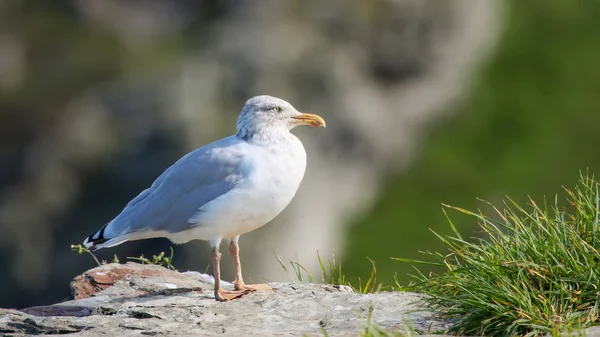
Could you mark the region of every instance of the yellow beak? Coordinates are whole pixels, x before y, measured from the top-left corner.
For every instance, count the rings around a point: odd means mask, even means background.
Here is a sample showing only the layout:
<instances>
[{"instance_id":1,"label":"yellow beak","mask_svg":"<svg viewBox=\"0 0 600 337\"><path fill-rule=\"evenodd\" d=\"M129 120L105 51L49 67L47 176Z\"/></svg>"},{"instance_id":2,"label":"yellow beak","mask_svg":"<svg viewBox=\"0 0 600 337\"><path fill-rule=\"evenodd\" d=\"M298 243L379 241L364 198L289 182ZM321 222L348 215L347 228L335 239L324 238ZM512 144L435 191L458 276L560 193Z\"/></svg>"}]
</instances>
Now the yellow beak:
<instances>
[{"instance_id":1,"label":"yellow beak","mask_svg":"<svg viewBox=\"0 0 600 337\"><path fill-rule=\"evenodd\" d=\"M309 125L315 127L326 127L326 123L323 118L315 114L307 113L302 113L301 115L292 117L294 119L298 121L299 123L297 124L302 124Z\"/></svg>"}]
</instances>

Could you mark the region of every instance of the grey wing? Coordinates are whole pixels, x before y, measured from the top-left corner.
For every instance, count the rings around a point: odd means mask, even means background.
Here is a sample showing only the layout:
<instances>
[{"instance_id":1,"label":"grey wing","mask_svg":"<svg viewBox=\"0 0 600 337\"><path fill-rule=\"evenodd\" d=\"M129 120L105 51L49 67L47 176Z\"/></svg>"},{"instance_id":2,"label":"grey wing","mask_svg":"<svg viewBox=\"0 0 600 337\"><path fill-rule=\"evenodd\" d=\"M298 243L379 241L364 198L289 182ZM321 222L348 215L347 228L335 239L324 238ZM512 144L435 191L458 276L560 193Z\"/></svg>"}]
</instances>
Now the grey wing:
<instances>
[{"instance_id":1,"label":"grey wing","mask_svg":"<svg viewBox=\"0 0 600 337\"><path fill-rule=\"evenodd\" d=\"M230 191L244 176L240 169L243 157L234 145L228 147L215 149L215 146L197 149L182 158L163 173L152 185L131 201L119 215L109 225L107 229L113 237L135 232L156 231L179 232L190 228L194 225L187 220L198 212L199 208L208 202Z\"/></svg>"}]
</instances>

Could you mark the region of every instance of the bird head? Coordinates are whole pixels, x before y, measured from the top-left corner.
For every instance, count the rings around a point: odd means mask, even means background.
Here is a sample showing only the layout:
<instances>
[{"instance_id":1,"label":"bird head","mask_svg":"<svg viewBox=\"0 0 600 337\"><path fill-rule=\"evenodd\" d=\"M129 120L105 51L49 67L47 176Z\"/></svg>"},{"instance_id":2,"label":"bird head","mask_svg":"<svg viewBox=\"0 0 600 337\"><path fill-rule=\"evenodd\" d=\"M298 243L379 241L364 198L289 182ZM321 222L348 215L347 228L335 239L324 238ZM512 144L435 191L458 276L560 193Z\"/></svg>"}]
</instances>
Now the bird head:
<instances>
[{"instance_id":1,"label":"bird head","mask_svg":"<svg viewBox=\"0 0 600 337\"><path fill-rule=\"evenodd\" d=\"M263 95L253 97L246 101L239 116L237 124L237 131L238 137L245 138L254 138L258 137L264 139L284 134L288 132L297 126L303 125L307 125L315 127L325 127L327 123L319 116L314 114L298 112L291 104L284 100L271 96Z\"/></svg>"}]
</instances>

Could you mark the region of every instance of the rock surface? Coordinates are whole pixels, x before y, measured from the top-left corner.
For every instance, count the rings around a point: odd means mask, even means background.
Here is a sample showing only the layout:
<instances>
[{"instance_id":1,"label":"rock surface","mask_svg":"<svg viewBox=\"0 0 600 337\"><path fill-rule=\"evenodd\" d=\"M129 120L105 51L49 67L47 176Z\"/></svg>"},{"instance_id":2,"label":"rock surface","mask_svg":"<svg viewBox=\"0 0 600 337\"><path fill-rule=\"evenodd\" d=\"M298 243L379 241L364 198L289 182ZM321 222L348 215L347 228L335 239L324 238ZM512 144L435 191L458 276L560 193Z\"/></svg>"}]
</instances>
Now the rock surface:
<instances>
[{"instance_id":1,"label":"rock surface","mask_svg":"<svg viewBox=\"0 0 600 337\"><path fill-rule=\"evenodd\" d=\"M74 300L48 306L40 306L20 310L0 309L0 333L9 336L20 336L30 334L70 334L74 336L171 336L175 335L230 336L323 336L323 329L331 336L357 336L366 323L369 312L372 307L372 323L387 331L407 331L409 323L417 332L431 333L444 329L444 324L435 320L431 313L418 309L419 294L392 292L365 295L355 293L348 286L290 283L270 283L274 291L254 293L237 300L223 303L214 300L210 277L196 272L181 273L156 266L130 263L101 265L75 278L71 285Z\"/></svg>"}]
</instances>

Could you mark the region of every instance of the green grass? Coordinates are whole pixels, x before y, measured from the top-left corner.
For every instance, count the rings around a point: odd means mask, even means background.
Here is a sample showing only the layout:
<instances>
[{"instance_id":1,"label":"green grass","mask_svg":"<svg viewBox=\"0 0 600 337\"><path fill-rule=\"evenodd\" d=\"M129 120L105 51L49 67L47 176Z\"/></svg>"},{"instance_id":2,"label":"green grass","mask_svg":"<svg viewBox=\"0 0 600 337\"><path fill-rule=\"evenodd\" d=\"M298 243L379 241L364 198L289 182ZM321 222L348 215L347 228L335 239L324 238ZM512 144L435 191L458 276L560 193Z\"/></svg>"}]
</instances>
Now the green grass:
<instances>
[{"instance_id":1,"label":"green grass","mask_svg":"<svg viewBox=\"0 0 600 337\"><path fill-rule=\"evenodd\" d=\"M423 252L435 262L422 262L410 259L396 259L413 264L434 264L444 269L442 273L425 274L417 269L417 274L413 276L414 282L408 289L430 295L425 300L427 306L451 320L452 325L448 333L495 336L555 334L576 330L599 322L600 296L600 233L599 229L600 205L600 184L590 175L581 175L579 183L573 190L565 189L568 196L566 206L562 207L556 197L550 206L545 200L540 205L531 199L526 208L511 200L505 201L502 210L491 205L492 216L455 207L447 207L475 218L481 230L478 237L467 239L461 235L452 221L448 218L453 234L447 235L434 234L448 249L447 253Z\"/></svg>"},{"instance_id":2,"label":"green grass","mask_svg":"<svg viewBox=\"0 0 600 337\"><path fill-rule=\"evenodd\" d=\"M317 251L317 257L321 272L320 280L318 280L297 260L288 262L289 266L284 263L280 257L275 253L275 255L282 268L288 273L293 272L294 277L297 281L313 283L319 281L324 284L341 285L350 286L355 292L364 294L369 293L374 293L379 291L383 288L382 284L377 282L377 270L373 260L367 258L371 264L372 268L370 273L364 284L362 279L359 276L354 283L348 280L342 269L342 262L336 258L334 253L329 260L324 261Z\"/></svg>"}]
</instances>

